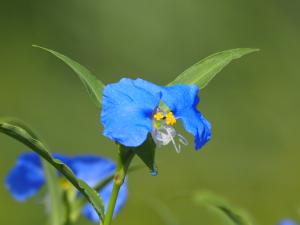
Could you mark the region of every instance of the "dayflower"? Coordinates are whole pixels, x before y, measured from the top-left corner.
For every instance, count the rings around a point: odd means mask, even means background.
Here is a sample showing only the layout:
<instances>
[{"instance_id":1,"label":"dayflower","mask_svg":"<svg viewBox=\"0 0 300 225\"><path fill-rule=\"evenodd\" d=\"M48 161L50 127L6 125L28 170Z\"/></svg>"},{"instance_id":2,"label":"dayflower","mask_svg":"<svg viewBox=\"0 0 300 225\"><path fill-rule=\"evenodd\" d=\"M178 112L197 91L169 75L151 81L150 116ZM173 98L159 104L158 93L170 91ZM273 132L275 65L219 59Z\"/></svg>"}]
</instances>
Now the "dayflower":
<instances>
[{"instance_id":1,"label":"dayflower","mask_svg":"<svg viewBox=\"0 0 300 225\"><path fill-rule=\"evenodd\" d=\"M37 194L42 187L46 182L40 157L35 153L23 153L18 158L15 165L8 174L5 181L5 185L13 197L18 201L23 202L29 198ZM105 179L114 174L116 167L115 163L111 160L101 157L88 155L84 155L71 157L58 154L54 154L53 157L60 160L64 163L69 166L77 177L83 180L89 185L93 187ZM125 182L120 190L115 209L114 216L118 213L121 207L125 204L127 197L127 186ZM81 212L85 217L98 224L99 220L97 214L90 204L86 204ZM100 195L104 202L105 208L107 208L110 197L112 191L113 183L111 182L100 191ZM61 177L61 183L63 190L72 187L68 181Z\"/></svg>"},{"instance_id":2,"label":"dayflower","mask_svg":"<svg viewBox=\"0 0 300 225\"><path fill-rule=\"evenodd\" d=\"M277 224L280 225L298 225L296 222L290 219L285 219L281 221Z\"/></svg>"},{"instance_id":3,"label":"dayflower","mask_svg":"<svg viewBox=\"0 0 300 225\"><path fill-rule=\"evenodd\" d=\"M211 138L211 125L196 108L199 102L198 94L199 88L195 85L185 85L181 84L172 86L159 86L144 80L140 79L133 80L128 78L123 78L117 83L110 84L106 86L103 92L103 103L101 117L101 121L104 127L103 135L123 145L130 147L136 147L141 145L146 139L150 132L157 146L165 145L172 142L177 152L180 152L180 143L187 145L186 139L175 130L174 126L178 120L181 120L185 129L194 136L194 146L197 151Z\"/></svg>"}]
</instances>

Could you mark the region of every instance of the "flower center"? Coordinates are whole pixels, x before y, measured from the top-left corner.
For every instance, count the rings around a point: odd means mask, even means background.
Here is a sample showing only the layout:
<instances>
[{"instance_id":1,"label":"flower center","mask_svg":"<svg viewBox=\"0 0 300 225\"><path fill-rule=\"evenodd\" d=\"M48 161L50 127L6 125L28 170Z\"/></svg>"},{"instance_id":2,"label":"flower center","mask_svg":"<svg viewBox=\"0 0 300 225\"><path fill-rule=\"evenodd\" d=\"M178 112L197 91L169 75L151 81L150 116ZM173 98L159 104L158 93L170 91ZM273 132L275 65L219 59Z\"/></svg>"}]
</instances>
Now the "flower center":
<instances>
[{"instance_id":1,"label":"flower center","mask_svg":"<svg viewBox=\"0 0 300 225\"><path fill-rule=\"evenodd\" d=\"M175 124L176 122L176 120L172 112L171 111L167 113L166 116L166 123L167 125L171 125L171 126Z\"/></svg>"},{"instance_id":2,"label":"flower center","mask_svg":"<svg viewBox=\"0 0 300 225\"><path fill-rule=\"evenodd\" d=\"M167 113L165 113L159 109L158 109L156 113L155 113L153 117L156 121L160 121L164 119L166 124L171 126L175 124L176 122L176 120L172 112L170 111Z\"/></svg>"},{"instance_id":3,"label":"flower center","mask_svg":"<svg viewBox=\"0 0 300 225\"><path fill-rule=\"evenodd\" d=\"M164 114L163 116L162 112L158 111L159 112L155 112L157 113L153 115L155 116L153 116L155 120L159 121L164 118Z\"/></svg>"},{"instance_id":4,"label":"flower center","mask_svg":"<svg viewBox=\"0 0 300 225\"><path fill-rule=\"evenodd\" d=\"M172 111L165 111L160 108L157 108L153 116L153 126L152 133L151 133L154 140L157 145L159 146L168 145L171 141L177 153L180 153L181 149L181 144L186 145L188 144L188 142L183 136L176 132L176 131L173 126L174 125L176 124L176 119Z\"/></svg>"}]
</instances>

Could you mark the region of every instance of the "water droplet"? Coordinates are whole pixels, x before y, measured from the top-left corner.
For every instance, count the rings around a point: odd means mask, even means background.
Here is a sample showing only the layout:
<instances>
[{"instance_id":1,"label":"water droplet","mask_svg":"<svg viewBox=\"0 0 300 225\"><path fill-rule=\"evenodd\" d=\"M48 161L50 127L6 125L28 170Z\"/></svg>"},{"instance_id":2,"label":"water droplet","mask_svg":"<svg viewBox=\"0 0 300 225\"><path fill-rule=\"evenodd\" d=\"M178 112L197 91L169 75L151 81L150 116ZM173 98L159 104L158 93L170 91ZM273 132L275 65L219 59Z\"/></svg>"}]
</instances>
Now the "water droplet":
<instances>
[{"instance_id":1,"label":"water droplet","mask_svg":"<svg viewBox=\"0 0 300 225\"><path fill-rule=\"evenodd\" d=\"M154 169L150 171L150 175L153 176L157 176L158 175L158 171L157 168L154 168Z\"/></svg>"}]
</instances>

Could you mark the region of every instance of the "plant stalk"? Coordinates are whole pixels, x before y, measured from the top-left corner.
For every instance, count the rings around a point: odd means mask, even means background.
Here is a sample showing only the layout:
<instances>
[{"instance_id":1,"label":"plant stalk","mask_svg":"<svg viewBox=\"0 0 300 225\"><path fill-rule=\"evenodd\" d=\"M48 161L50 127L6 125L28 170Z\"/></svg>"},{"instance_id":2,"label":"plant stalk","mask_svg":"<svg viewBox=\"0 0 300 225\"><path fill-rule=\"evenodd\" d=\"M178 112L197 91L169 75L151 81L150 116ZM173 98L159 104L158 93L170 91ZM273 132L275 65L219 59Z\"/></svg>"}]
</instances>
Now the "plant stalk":
<instances>
[{"instance_id":1,"label":"plant stalk","mask_svg":"<svg viewBox=\"0 0 300 225\"><path fill-rule=\"evenodd\" d=\"M114 177L114 181L113 188L108 207L106 211L106 213L104 221L104 225L110 225L113 218L114 211L119 192L125 180L129 166L134 156L134 152L124 146L120 145L118 145L118 161L116 171ZM101 221L100 224L101 225Z\"/></svg>"},{"instance_id":2,"label":"plant stalk","mask_svg":"<svg viewBox=\"0 0 300 225\"><path fill-rule=\"evenodd\" d=\"M107 210L106 217L105 215L104 225L110 225L112 220L115 207L119 191L121 187L121 185L118 185L115 181L114 184L111 197L109 203Z\"/></svg>"}]
</instances>

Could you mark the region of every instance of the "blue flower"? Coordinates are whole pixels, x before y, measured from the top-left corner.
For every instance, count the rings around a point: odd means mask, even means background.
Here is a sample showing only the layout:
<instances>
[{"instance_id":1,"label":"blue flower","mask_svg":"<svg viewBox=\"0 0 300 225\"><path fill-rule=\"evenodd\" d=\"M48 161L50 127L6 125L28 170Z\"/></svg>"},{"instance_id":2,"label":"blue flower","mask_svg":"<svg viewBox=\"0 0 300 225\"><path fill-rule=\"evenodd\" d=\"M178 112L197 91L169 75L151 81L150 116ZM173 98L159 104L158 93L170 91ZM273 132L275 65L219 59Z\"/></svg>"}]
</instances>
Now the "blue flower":
<instances>
[{"instance_id":1,"label":"blue flower","mask_svg":"<svg viewBox=\"0 0 300 225\"><path fill-rule=\"evenodd\" d=\"M290 219L285 219L281 221L277 224L280 225L298 225L296 222Z\"/></svg>"},{"instance_id":2,"label":"blue flower","mask_svg":"<svg viewBox=\"0 0 300 225\"><path fill-rule=\"evenodd\" d=\"M186 130L194 136L194 145L196 150L200 149L211 137L211 125L196 108L199 102L198 94L199 90L196 85L176 85L168 87L159 86L141 79L131 80L133 79L123 78L117 83L110 84L106 86L103 92L103 104L101 116L101 121L104 126L103 135L123 145L130 147L136 147L141 145L146 139L150 132L154 140L158 145L165 145L172 142L176 150L180 151L180 143L187 144L186 139L181 135L177 133L173 127L177 120L181 120Z\"/></svg>"},{"instance_id":3,"label":"blue flower","mask_svg":"<svg viewBox=\"0 0 300 225\"><path fill-rule=\"evenodd\" d=\"M45 183L45 178L40 157L35 153L24 153L19 156L15 166L8 174L5 181L5 185L13 197L20 202L24 202L29 198L37 194L41 188ZM55 158L60 160L70 167L77 177L83 180L92 187L96 185L100 182L114 173L116 166L114 162L108 159L101 157L86 155L71 157L65 156L58 154L53 154ZM127 199L127 184L125 183L121 188L114 213L114 217L116 215L125 203ZM96 223L100 222L99 221L97 214L89 203L82 210L82 214L90 220ZM100 191L100 195L104 201L105 209L107 208L111 193L113 183L111 182Z\"/></svg>"}]
</instances>

